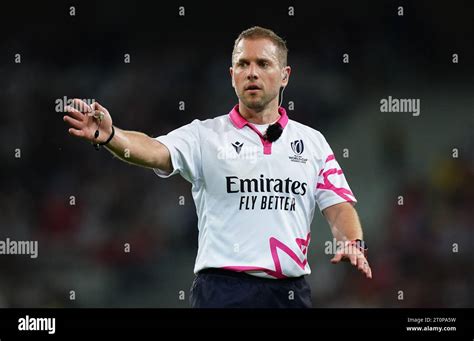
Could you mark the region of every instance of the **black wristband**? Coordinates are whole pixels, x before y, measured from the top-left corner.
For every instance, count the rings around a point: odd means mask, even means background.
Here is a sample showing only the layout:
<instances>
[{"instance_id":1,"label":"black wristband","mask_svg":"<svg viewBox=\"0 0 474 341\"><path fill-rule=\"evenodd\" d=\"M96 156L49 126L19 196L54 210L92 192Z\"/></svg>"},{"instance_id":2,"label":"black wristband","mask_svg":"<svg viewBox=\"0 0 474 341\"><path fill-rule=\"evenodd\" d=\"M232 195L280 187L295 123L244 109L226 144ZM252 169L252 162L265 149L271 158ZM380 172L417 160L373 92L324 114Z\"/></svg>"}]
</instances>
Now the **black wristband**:
<instances>
[{"instance_id":1,"label":"black wristband","mask_svg":"<svg viewBox=\"0 0 474 341\"><path fill-rule=\"evenodd\" d=\"M100 146L102 146L106 145L111 141L114 136L115 132L114 126L112 124L112 132L109 137L105 142L93 144L95 149L98 150L100 149Z\"/></svg>"}]
</instances>

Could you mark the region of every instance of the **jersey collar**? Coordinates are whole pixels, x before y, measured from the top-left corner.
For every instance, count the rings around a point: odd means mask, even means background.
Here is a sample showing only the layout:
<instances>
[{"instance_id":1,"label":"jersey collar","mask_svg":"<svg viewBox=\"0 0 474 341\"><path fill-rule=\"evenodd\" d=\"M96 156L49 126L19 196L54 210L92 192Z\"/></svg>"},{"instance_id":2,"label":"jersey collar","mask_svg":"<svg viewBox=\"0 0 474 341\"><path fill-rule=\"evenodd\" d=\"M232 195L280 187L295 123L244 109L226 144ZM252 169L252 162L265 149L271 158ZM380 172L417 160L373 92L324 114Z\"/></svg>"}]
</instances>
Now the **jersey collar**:
<instances>
[{"instance_id":1,"label":"jersey collar","mask_svg":"<svg viewBox=\"0 0 474 341\"><path fill-rule=\"evenodd\" d=\"M238 104L233 107L229 114L230 119L236 128L241 129L245 126L247 125L251 125L252 124L249 122L240 114L239 110L239 106ZM283 129L285 128L288 122L288 117L286 111L283 107L278 107L278 111L280 115L281 116L277 122L281 125Z\"/></svg>"}]
</instances>

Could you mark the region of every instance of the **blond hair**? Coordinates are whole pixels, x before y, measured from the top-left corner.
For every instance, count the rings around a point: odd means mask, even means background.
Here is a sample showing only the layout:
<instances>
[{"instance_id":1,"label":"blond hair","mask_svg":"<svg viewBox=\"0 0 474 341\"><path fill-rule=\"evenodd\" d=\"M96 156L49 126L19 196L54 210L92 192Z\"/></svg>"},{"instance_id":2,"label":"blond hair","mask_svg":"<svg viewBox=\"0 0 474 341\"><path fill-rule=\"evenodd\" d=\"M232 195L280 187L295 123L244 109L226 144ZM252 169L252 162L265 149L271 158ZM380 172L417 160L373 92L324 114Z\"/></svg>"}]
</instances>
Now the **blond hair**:
<instances>
[{"instance_id":1,"label":"blond hair","mask_svg":"<svg viewBox=\"0 0 474 341\"><path fill-rule=\"evenodd\" d=\"M262 38L270 40L274 43L278 50L278 58L281 66L284 67L287 65L287 61L288 49L284 40L273 31L269 29L263 28L258 26L254 26L241 32L235 41L233 50L232 55L232 64L234 63L234 59L236 52L236 48L239 43L242 39L257 39Z\"/></svg>"}]
</instances>

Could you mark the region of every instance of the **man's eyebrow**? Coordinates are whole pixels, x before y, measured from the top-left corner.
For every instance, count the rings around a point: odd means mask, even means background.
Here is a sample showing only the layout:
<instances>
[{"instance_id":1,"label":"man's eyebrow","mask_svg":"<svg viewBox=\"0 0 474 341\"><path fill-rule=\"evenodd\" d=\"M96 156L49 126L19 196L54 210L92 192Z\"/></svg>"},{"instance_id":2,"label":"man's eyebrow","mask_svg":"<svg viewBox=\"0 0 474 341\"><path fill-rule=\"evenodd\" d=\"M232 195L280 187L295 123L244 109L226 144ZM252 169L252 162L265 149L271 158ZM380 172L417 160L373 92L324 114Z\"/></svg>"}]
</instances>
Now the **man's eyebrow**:
<instances>
[{"instance_id":1,"label":"man's eyebrow","mask_svg":"<svg viewBox=\"0 0 474 341\"><path fill-rule=\"evenodd\" d=\"M271 59L265 58L257 58L257 63L264 62L272 63L273 61ZM249 59L245 58L240 58L236 61L239 62L249 62Z\"/></svg>"},{"instance_id":2,"label":"man's eyebrow","mask_svg":"<svg viewBox=\"0 0 474 341\"><path fill-rule=\"evenodd\" d=\"M272 60L268 58L259 58L258 57L257 62L263 62L272 63Z\"/></svg>"}]
</instances>

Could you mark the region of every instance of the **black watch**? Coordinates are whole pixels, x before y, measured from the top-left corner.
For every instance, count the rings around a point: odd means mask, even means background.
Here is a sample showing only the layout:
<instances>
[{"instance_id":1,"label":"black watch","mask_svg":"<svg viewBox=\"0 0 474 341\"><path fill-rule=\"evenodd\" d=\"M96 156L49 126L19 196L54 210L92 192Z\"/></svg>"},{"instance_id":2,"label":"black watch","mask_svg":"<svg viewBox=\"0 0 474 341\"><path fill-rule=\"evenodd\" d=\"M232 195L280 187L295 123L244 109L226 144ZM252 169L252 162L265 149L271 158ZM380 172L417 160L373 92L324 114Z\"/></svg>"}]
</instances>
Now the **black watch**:
<instances>
[{"instance_id":1,"label":"black watch","mask_svg":"<svg viewBox=\"0 0 474 341\"><path fill-rule=\"evenodd\" d=\"M367 244L366 242L360 239L356 239L352 241L352 244L356 246L359 250L363 252L364 256L367 256L368 249Z\"/></svg>"}]
</instances>

